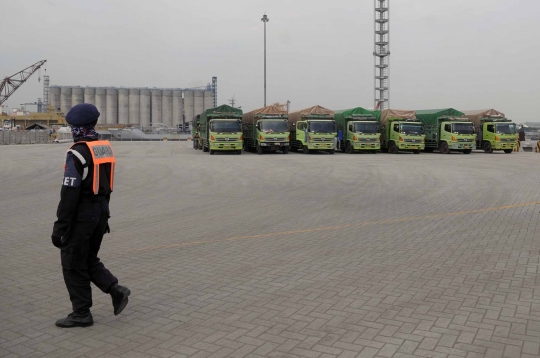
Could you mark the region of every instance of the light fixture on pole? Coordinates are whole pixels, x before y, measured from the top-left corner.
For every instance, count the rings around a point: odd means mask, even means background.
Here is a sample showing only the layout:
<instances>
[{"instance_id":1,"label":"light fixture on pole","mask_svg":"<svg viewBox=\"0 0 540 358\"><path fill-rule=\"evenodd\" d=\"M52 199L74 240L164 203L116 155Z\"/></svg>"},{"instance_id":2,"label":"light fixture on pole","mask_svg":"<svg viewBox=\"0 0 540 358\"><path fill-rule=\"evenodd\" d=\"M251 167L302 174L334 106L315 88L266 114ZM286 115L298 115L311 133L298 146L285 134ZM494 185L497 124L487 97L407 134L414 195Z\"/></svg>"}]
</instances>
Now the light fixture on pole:
<instances>
[{"instance_id":1,"label":"light fixture on pole","mask_svg":"<svg viewBox=\"0 0 540 358\"><path fill-rule=\"evenodd\" d=\"M264 24L264 107L266 107L266 24L269 20L269 19L266 14L264 14L261 20Z\"/></svg>"}]
</instances>

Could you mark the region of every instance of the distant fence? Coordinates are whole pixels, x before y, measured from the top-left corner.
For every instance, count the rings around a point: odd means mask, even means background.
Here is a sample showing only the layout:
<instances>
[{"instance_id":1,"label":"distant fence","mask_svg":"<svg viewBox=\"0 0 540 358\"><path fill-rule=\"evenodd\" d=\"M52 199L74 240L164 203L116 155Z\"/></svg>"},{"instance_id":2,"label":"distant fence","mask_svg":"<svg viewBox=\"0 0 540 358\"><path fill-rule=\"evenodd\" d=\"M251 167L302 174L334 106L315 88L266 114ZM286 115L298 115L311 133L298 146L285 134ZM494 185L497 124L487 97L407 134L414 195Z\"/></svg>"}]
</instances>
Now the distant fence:
<instances>
[{"instance_id":1,"label":"distant fence","mask_svg":"<svg viewBox=\"0 0 540 358\"><path fill-rule=\"evenodd\" d=\"M0 145L19 144L45 144L49 142L49 131L0 131Z\"/></svg>"}]
</instances>

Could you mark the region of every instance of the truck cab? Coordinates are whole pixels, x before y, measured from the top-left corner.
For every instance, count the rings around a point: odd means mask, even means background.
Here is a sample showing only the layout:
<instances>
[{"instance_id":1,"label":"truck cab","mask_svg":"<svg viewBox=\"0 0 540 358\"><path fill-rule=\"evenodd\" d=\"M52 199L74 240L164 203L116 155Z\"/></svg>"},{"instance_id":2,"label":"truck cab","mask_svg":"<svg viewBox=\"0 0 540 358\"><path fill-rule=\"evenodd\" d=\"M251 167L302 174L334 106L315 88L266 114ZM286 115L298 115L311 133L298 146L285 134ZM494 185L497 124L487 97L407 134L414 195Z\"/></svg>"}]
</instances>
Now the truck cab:
<instances>
[{"instance_id":1,"label":"truck cab","mask_svg":"<svg viewBox=\"0 0 540 358\"><path fill-rule=\"evenodd\" d=\"M476 136L473 123L466 118L460 117L443 116L438 117L435 124L424 124L424 130L426 135L425 152L432 152L437 149L444 154L448 154L452 151L457 151L466 154L470 154L475 147Z\"/></svg>"},{"instance_id":2,"label":"truck cab","mask_svg":"<svg viewBox=\"0 0 540 358\"><path fill-rule=\"evenodd\" d=\"M255 124L244 123L243 127L244 135L244 144L246 149L255 150L259 155L266 151L273 152L280 151L284 154L287 154L289 150L289 146L290 134L288 129L286 115L284 118L280 116L272 117L265 117L256 120Z\"/></svg>"},{"instance_id":3,"label":"truck cab","mask_svg":"<svg viewBox=\"0 0 540 358\"><path fill-rule=\"evenodd\" d=\"M198 118L199 124L199 135L203 151L213 154L217 151L226 151L241 154L243 143L241 124L242 112L240 109L225 105L219 107L205 110Z\"/></svg>"},{"instance_id":4,"label":"truck cab","mask_svg":"<svg viewBox=\"0 0 540 358\"><path fill-rule=\"evenodd\" d=\"M291 150L297 151L298 149L302 149L305 154L315 151L326 151L331 154L335 154L335 139L337 134L335 121L328 119L309 119L298 121L293 125L293 129L291 132L293 139L291 142Z\"/></svg>"},{"instance_id":5,"label":"truck cab","mask_svg":"<svg viewBox=\"0 0 540 358\"><path fill-rule=\"evenodd\" d=\"M338 133L339 146L342 151L352 154L356 151L369 151L375 153L380 149L380 130L379 125L374 116L368 115L357 115L355 114L345 118L345 122L343 125L338 122ZM342 132L340 136L340 129Z\"/></svg>"},{"instance_id":6,"label":"truck cab","mask_svg":"<svg viewBox=\"0 0 540 358\"><path fill-rule=\"evenodd\" d=\"M513 152L514 148L517 148L518 142L517 125L507 118L499 118L485 117L480 119L479 124L477 127L476 148L484 150L487 153L491 153L495 150L503 150L505 153L509 154Z\"/></svg>"},{"instance_id":7,"label":"truck cab","mask_svg":"<svg viewBox=\"0 0 540 358\"><path fill-rule=\"evenodd\" d=\"M418 155L425 147L425 136L422 123L415 119L393 118L387 118L385 125L381 126L380 130L381 136L381 149L386 152L396 154L400 151L408 151Z\"/></svg>"}]
</instances>

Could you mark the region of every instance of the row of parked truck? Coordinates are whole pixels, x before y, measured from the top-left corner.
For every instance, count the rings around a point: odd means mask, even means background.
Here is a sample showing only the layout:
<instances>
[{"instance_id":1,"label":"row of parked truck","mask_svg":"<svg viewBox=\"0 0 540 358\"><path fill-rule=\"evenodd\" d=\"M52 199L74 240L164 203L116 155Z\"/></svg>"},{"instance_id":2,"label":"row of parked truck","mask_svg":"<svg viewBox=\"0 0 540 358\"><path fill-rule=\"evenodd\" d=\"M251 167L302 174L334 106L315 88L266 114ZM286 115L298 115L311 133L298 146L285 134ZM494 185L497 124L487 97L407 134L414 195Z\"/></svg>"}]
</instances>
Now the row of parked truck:
<instances>
[{"instance_id":1,"label":"row of parked truck","mask_svg":"<svg viewBox=\"0 0 540 358\"><path fill-rule=\"evenodd\" d=\"M452 108L428 110L370 110L359 107L350 109L333 111L320 106L315 106L290 113L274 105L243 113L241 109L223 105L216 108L208 109L198 116L193 126L193 138L194 148L213 154L217 151L233 151L241 155L242 150L255 152L259 154L279 151L286 155L289 151L301 151L306 154L316 151L325 151L333 155L336 149L347 153L364 152L381 152L395 153L406 151L418 154L422 151L429 152L437 151L444 154L454 151L470 154L473 149L481 149L488 154L498 149L510 154L518 146L518 137L516 125L501 112L493 109L461 112Z\"/></svg>"}]
</instances>

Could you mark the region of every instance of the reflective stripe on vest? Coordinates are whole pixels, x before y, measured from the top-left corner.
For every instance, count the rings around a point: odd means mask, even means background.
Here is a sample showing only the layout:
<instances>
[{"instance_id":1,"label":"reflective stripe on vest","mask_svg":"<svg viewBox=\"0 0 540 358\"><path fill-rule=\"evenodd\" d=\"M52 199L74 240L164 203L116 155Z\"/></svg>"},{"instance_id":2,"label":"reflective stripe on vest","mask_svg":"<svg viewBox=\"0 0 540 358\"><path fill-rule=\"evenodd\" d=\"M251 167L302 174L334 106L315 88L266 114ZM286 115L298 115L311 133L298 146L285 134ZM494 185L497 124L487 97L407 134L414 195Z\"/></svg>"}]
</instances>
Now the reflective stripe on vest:
<instances>
[{"instance_id":1,"label":"reflective stripe on vest","mask_svg":"<svg viewBox=\"0 0 540 358\"><path fill-rule=\"evenodd\" d=\"M115 160L113 151L109 141L92 141L90 142L78 142L74 144L86 144L88 147L92 156L94 167L93 181L92 184L93 192L96 196L99 192L99 185L100 181L99 174L99 165L104 164L111 164L110 182L110 186L111 192L113 189L113 185L115 164Z\"/></svg>"}]
</instances>

